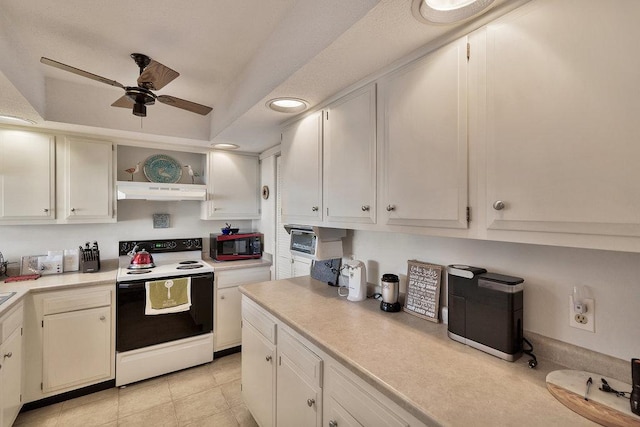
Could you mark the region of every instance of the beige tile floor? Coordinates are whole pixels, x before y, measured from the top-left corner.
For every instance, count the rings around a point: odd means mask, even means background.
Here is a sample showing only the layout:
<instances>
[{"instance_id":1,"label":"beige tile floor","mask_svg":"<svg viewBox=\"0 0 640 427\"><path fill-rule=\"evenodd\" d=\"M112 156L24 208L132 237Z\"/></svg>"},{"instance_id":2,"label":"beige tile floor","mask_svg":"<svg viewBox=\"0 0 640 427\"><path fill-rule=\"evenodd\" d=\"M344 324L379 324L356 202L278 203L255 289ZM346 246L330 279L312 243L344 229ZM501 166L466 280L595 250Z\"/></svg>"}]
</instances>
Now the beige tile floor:
<instances>
[{"instance_id":1,"label":"beige tile floor","mask_svg":"<svg viewBox=\"0 0 640 427\"><path fill-rule=\"evenodd\" d=\"M29 427L34 426L52 427L95 426L186 426L245 427L257 425L242 401L240 390L241 357L238 353L217 359L211 363L129 385L125 388L113 388L52 405L22 413L18 417L13 426Z\"/></svg>"}]
</instances>

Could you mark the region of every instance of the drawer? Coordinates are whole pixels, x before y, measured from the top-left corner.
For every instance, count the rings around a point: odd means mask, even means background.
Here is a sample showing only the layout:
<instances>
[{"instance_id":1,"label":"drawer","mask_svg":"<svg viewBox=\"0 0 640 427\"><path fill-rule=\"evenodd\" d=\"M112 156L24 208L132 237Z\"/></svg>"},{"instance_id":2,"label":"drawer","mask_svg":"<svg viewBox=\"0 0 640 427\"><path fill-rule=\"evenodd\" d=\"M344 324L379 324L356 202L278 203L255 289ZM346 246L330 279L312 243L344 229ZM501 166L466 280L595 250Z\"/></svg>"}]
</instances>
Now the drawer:
<instances>
[{"instance_id":1,"label":"drawer","mask_svg":"<svg viewBox=\"0 0 640 427\"><path fill-rule=\"evenodd\" d=\"M111 290L98 290L100 291L88 292L75 295L71 294L67 294L64 296L55 296L43 298L43 314L46 315L100 307L111 305Z\"/></svg>"},{"instance_id":2,"label":"drawer","mask_svg":"<svg viewBox=\"0 0 640 427\"><path fill-rule=\"evenodd\" d=\"M267 316L265 312L245 297L242 297L242 317L244 321L248 322L266 338L271 343L276 344L276 323L271 318Z\"/></svg>"},{"instance_id":3,"label":"drawer","mask_svg":"<svg viewBox=\"0 0 640 427\"><path fill-rule=\"evenodd\" d=\"M330 367L327 372L328 376L326 380L329 397L340 403L341 406L359 423L365 426L374 425L378 426L401 427L408 427L409 423L405 421L397 414L393 412L365 390L345 376L333 367Z\"/></svg>"},{"instance_id":4,"label":"drawer","mask_svg":"<svg viewBox=\"0 0 640 427\"><path fill-rule=\"evenodd\" d=\"M0 322L0 343L2 343L18 328L22 327L23 321L23 305L21 301L17 306L10 310L9 313L3 316Z\"/></svg>"},{"instance_id":5,"label":"drawer","mask_svg":"<svg viewBox=\"0 0 640 427\"><path fill-rule=\"evenodd\" d=\"M278 337L278 356L286 356L295 367L299 375L305 377L309 383L322 388L322 372L323 360L296 338L281 328Z\"/></svg>"},{"instance_id":6,"label":"drawer","mask_svg":"<svg viewBox=\"0 0 640 427\"><path fill-rule=\"evenodd\" d=\"M222 271L218 273L214 273L216 278L216 285L218 289L223 288L237 286L244 284L246 284L272 280L269 267L255 267L253 268L249 268L233 270Z\"/></svg>"}]
</instances>

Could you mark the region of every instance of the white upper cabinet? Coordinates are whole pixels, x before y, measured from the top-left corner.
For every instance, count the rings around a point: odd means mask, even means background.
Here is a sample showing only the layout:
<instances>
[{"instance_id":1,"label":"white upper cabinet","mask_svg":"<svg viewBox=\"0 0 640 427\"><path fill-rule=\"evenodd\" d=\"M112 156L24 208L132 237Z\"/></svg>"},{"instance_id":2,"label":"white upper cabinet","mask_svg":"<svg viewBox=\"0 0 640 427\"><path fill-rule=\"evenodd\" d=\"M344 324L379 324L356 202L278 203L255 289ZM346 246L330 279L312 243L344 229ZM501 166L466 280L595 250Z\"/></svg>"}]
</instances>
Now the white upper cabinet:
<instances>
[{"instance_id":1,"label":"white upper cabinet","mask_svg":"<svg viewBox=\"0 0 640 427\"><path fill-rule=\"evenodd\" d=\"M13 223L17 224L40 223L54 222L55 218L55 136L25 131L0 129L0 223Z\"/></svg>"},{"instance_id":2,"label":"white upper cabinet","mask_svg":"<svg viewBox=\"0 0 640 427\"><path fill-rule=\"evenodd\" d=\"M322 194L322 152L323 112L319 111L302 119L284 130L282 134L281 150L282 154L282 216L284 222L305 224L322 222L323 217Z\"/></svg>"},{"instance_id":3,"label":"white upper cabinet","mask_svg":"<svg viewBox=\"0 0 640 427\"><path fill-rule=\"evenodd\" d=\"M59 146L58 159L58 174L62 187L58 199L58 215L61 220L69 223L80 222L115 222L114 201L114 181L113 177L114 151L112 142L67 137Z\"/></svg>"},{"instance_id":4,"label":"white upper cabinet","mask_svg":"<svg viewBox=\"0 0 640 427\"><path fill-rule=\"evenodd\" d=\"M344 97L333 103L325 110L324 133L324 194L325 220L332 222L352 222L375 223L376 215L376 85L371 84Z\"/></svg>"},{"instance_id":5,"label":"white upper cabinet","mask_svg":"<svg viewBox=\"0 0 640 427\"><path fill-rule=\"evenodd\" d=\"M203 202L202 219L216 219L220 220L243 219L260 219L259 187L260 183L259 160L257 156L219 151L214 151L209 154L208 200Z\"/></svg>"},{"instance_id":6,"label":"white upper cabinet","mask_svg":"<svg viewBox=\"0 0 640 427\"><path fill-rule=\"evenodd\" d=\"M379 215L381 224L447 228L467 228L468 185L467 180L467 39L463 38L395 71L379 80L379 106L378 117L380 145L380 182Z\"/></svg>"},{"instance_id":7,"label":"white upper cabinet","mask_svg":"<svg viewBox=\"0 0 640 427\"><path fill-rule=\"evenodd\" d=\"M640 89L637 72L640 67L640 57L635 54L640 33L637 18L640 14L640 3L631 1L611 3L592 0L581 2L560 2L541 0L526 5L486 27L486 102L479 110L486 110L486 149L487 175L486 214L489 239L501 235L494 230L514 230L616 236L640 236L640 168L640 133L637 122L640 115Z\"/></svg>"}]
</instances>

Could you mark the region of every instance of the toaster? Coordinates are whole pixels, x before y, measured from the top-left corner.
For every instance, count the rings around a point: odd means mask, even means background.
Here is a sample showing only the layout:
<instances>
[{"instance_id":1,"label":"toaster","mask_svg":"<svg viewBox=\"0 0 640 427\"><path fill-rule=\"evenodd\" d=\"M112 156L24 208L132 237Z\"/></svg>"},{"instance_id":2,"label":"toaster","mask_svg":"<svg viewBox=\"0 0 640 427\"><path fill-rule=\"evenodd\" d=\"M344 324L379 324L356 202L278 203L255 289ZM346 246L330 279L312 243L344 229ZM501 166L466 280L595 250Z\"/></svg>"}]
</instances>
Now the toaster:
<instances>
[{"instance_id":1,"label":"toaster","mask_svg":"<svg viewBox=\"0 0 640 427\"><path fill-rule=\"evenodd\" d=\"M452 339L483 351L508 361L516 361L523 353L523 278L491 273L482 268L456 265L447 267L448 279L448 336Z\"/></svg>"}]
</instances>

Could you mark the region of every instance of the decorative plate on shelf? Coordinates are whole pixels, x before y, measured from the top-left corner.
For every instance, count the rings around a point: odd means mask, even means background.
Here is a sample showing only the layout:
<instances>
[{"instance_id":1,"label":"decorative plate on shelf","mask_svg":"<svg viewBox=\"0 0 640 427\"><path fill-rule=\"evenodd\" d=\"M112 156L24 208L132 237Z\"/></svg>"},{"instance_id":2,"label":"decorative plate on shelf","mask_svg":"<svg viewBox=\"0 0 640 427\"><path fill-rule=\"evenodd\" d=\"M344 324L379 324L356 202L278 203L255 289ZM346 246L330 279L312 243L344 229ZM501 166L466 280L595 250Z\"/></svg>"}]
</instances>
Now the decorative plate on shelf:
<instances>
[{"instance_id":1,"label":"decorative plate on shelf","mask_svg":"<svg viewBox=\"0 0 640 427\"><path fill-rule=\"evenodd\" d=\"M153 155L147 158L144 163L143 170L145 176L150 182L165 183L176 183L181 179L182 173L182 168L179 162L173 158L169 156L161 154Z\"/></svg>"}]
</instances>

